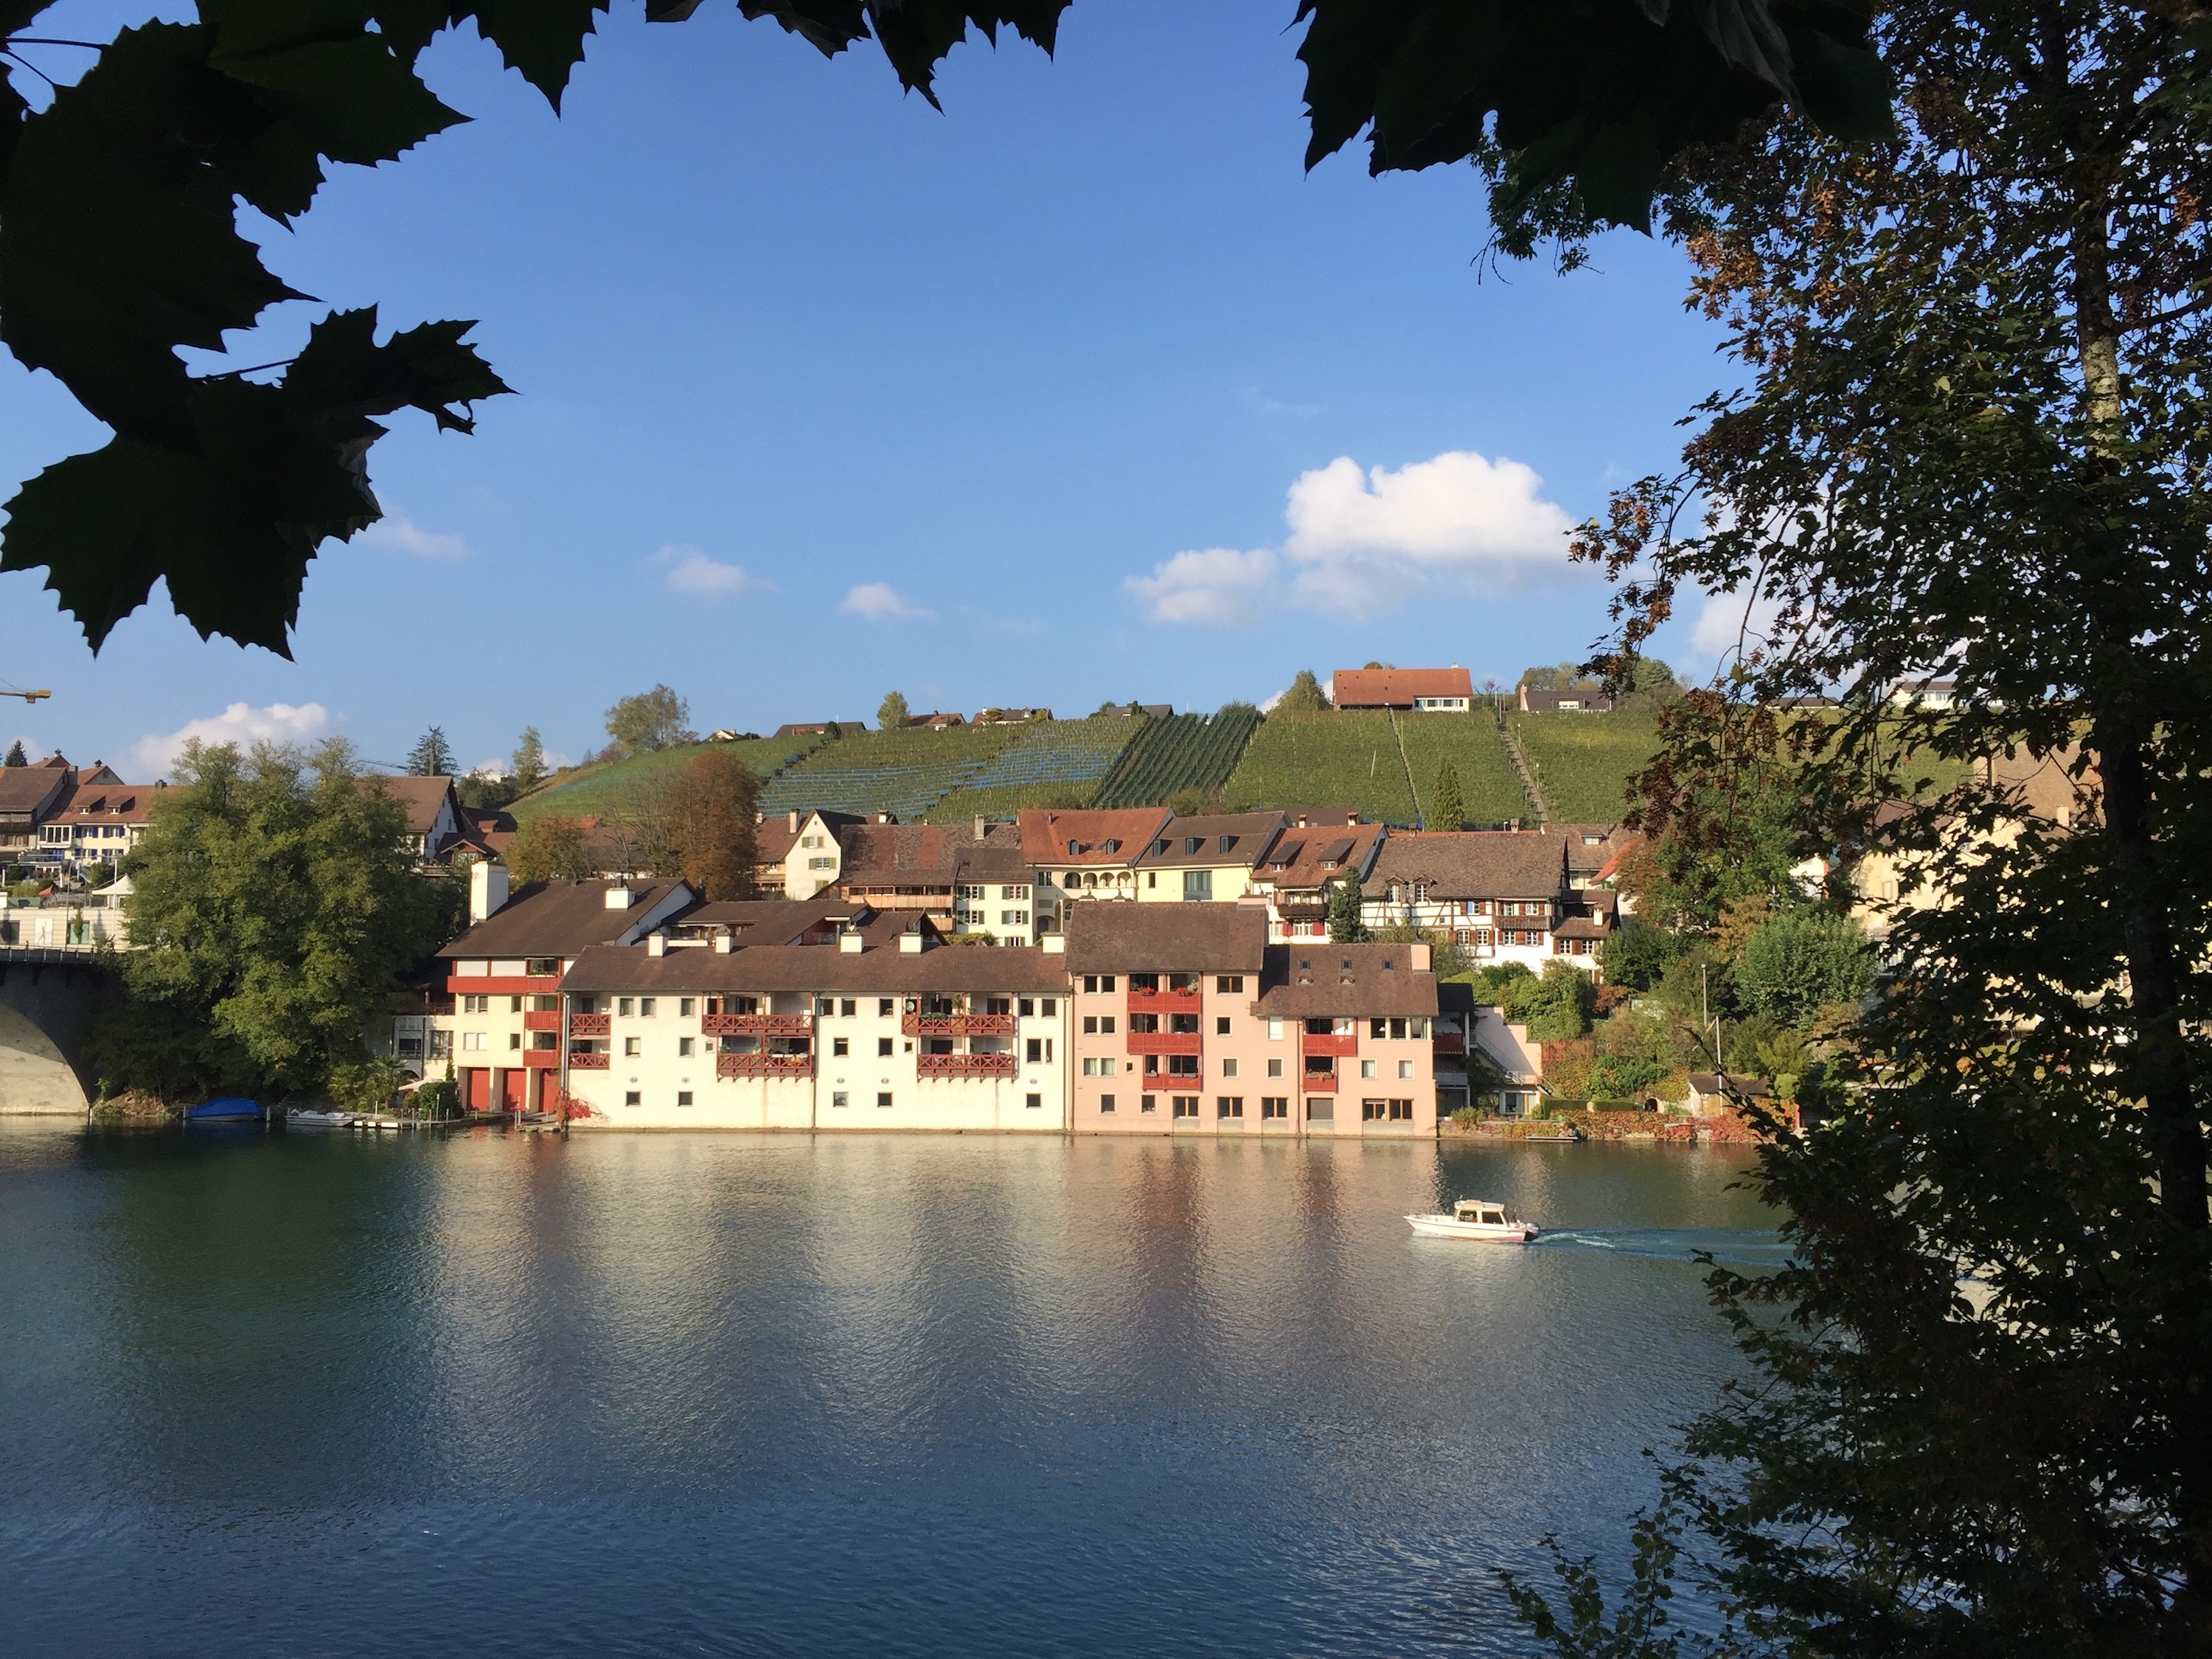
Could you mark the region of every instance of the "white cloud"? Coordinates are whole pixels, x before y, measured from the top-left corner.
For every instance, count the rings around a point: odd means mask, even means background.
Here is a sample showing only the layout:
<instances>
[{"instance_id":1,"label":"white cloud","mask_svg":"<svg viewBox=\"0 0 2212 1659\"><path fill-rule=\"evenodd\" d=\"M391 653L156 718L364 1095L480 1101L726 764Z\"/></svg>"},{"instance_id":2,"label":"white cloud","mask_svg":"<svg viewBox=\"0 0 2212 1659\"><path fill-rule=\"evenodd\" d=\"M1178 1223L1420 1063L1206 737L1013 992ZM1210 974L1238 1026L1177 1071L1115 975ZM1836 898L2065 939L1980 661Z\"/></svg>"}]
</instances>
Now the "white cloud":
<instances>
[{"instance_id":1,"label":"white cloud","mask_svg":"<svg viewBox=\"0 0 2212 1659\"><path fill-rule=\"evenodd\" d=\"M1773 601L1740 592L1709 594L1692 626L1692 647L1703 656L1725 663L1765 645L1780 608Z\"/></svg>"},{"instance_id":2,"label":"white cloud","mask_svg":"<svg viewBox=\"0 0 2212 1659\"><path fill-rule=\"evenodd\" d=\"M685 544L668 544L655 554L655 562L670 566L665 580L672 590L711 599L721 599L741 593L768 589L770 584L753 576L741 566L715 561L697 547Z\"/></svg>"},{"instance_id":3,"label":"white cloud","mask_svg":"<svg viewBox=\"0 0 2212 1659\"><path fill-rule=\"evenodd\" d=\"M257 708L241 702L228 705L221 715L192 720L172 733L146 735L131 750L137 773L146 778L167 773L186 741L198 738L204 744L237 744L243 749L261 739L279 743L303 743L326 733L331 723L328 711L318 702L297 706L277 703Z\"/></svg>"},{"instance_id":4,"label":"white cloud","mask_svg":"<svg viewBox=\"0 0 2212 1659\"><path fill-rule=\"evenodd\" d=\"M471 550L460 535L425 531L403 514L389 514L362 532L360 539L372 545L391 548L420 557L445 561L457 561L469 556Z\"/></svg>"},{"instance_id":5,"label":"white cloud","mask_svg":"<svg viewBox=\"0 0 2212 1659\"><path fill-rule=\"evenodd\" d=\"M1269 550L1213 549L1182 552L1157 566L1150 576L1127 578L1124 586L1136 597L1149 619L1153 622L1243 626L1255 621L1267 603L1275 574L1277 558Z\"/></svg>"},{"instance_id":6,"label":"white cloud","mask_svg":"<svg viewBox=\"0 0 2212 1659\"><path fill-rule=\"evenodd\" d=\"M857 585L849 590L838 607L841 611L871 620L927 619L934 613L914 605L885 582L872 582Z\"/></svg>"},{"instance_id":7,"label":"white cloud","mask_svg":"<svg viewBox=\"0 0 2212 1659\"><path fill-rule=\"evenodd\" d=\"M1496 590L1569 570L1567 537L1575 523L1561 507L1542 496L1540 477L1522 463L1465 452L1449 452L1395 470L1363 469L1348 456L1300 475L1289 489L1285 515L1289 532L1279 550L1182 552L1127 584L1153 621L1242 625L1278 599L1342 615L1360 616L1390 610L1436 585ZM1286 592L1277 592L1283 575L1290 577Z\"/></svg>"}]
</instances>

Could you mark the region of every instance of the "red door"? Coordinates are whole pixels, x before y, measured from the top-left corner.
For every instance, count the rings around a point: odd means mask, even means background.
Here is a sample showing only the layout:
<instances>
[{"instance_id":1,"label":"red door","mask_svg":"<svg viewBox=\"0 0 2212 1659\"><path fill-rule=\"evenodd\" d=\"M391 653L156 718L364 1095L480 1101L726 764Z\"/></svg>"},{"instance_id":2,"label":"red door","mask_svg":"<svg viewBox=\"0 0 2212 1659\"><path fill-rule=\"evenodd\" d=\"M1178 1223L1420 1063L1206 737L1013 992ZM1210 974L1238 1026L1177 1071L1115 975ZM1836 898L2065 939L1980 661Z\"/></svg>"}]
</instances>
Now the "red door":
<instances>
[{"instance_id":1,"label":"red door","mask_svg":"<svg viewBox=\"0 0 2212 1659\"><path fill-rule=\"evenodd\" d=\"M522 1068L505 1070L501 1075L501 1110L520 1114L526 1109L527 1073Z\"/></svg>"},{"instance_id":2,"label":"red door","mask_svg":"<svg viewBox=\"0 0 2212 1659\"><path fill-rule=\"evenodd\" d=\"M483 1068L465 1068L461 1072L463 1100L466 1109L472 1112L483 1112L490 1110L489 1073Z\"/></svg>"}]
</instances>

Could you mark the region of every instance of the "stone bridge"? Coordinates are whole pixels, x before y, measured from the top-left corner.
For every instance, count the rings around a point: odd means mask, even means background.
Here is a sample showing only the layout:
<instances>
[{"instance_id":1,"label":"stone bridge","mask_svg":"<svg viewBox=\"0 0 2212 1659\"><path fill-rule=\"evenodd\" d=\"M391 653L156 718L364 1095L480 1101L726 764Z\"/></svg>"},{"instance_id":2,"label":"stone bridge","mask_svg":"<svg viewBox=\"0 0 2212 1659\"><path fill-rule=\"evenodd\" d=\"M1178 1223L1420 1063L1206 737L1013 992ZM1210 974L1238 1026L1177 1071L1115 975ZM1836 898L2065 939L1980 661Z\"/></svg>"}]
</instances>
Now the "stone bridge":
<instances>
[{"instance_id":1,"label":"stone bridge","mask_svg":"<svg viewBox=\"0 0 2212 1659\"><path fill-rule=\"evenodd\" d=\"M85 1115L96 1079L84 1060L82 1044L108 970L100 957L80 947L0 946L0 1115L47 1114Z\"/></svg>"}]
</instances>

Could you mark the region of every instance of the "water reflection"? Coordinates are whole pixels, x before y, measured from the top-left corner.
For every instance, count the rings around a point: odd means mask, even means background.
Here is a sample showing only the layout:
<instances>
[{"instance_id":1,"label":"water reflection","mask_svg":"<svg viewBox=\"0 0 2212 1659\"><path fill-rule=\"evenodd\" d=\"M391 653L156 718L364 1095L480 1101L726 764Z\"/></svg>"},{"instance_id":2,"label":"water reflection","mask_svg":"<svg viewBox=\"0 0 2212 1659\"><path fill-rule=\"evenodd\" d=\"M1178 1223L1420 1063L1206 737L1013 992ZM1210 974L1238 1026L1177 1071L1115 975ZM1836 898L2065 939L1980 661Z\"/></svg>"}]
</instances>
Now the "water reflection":
<instances>
[{"instance_id":1,"label":"water reflection","mask_svg":"<svg viewBox=\"0 0 2212 1659\"><path fill-rule=\"evenodd\" d=\"M1530 1564L1545 1531L1610 1546L1650 1486L1638 1455L1730 1363L1691 1257L1764 1260L1765 1214L1729 1185L1741 1159L1686 1149L1251 1145L957 1137L242 1138L222 1143L1 1129L0 1575L30 1591L0 1606L0 1650L222 1651L282 1627L303 1651L956 1652L1521 1651L1499 1618L1492 1569ZM1474 1194L1508 1200L1548 1230L1528 1250L1413 1238L1401 1214Z\"/></svg>"}]
</instances>

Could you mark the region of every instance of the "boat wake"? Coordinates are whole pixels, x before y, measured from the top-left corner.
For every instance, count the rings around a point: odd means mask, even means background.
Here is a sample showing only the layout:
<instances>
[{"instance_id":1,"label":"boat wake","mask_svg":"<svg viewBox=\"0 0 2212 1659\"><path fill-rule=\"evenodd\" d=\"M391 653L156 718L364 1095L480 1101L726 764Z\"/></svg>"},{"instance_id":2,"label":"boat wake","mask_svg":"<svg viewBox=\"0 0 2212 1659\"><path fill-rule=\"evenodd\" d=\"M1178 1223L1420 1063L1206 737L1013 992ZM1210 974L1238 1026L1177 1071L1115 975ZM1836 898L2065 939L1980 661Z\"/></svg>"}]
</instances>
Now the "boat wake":
<instances>
[{"instance_id":1,"label":"boat wake","mask_svg":"<svg viewBox=\"0 0 2212 1659\"><path fill-rule=\"evenodd\" d=\"M1788 1254L1781 1240L1773 1232L1754 1230L1677 1229L1613 1229L1547 1228L1530 1248L1589 1250L1648 1259L1695 1262L1702 1253L1710 1255L1717 1262L1733 1267L1767 1269L1783 1266Z\"/></svg>"}]
</instances>

